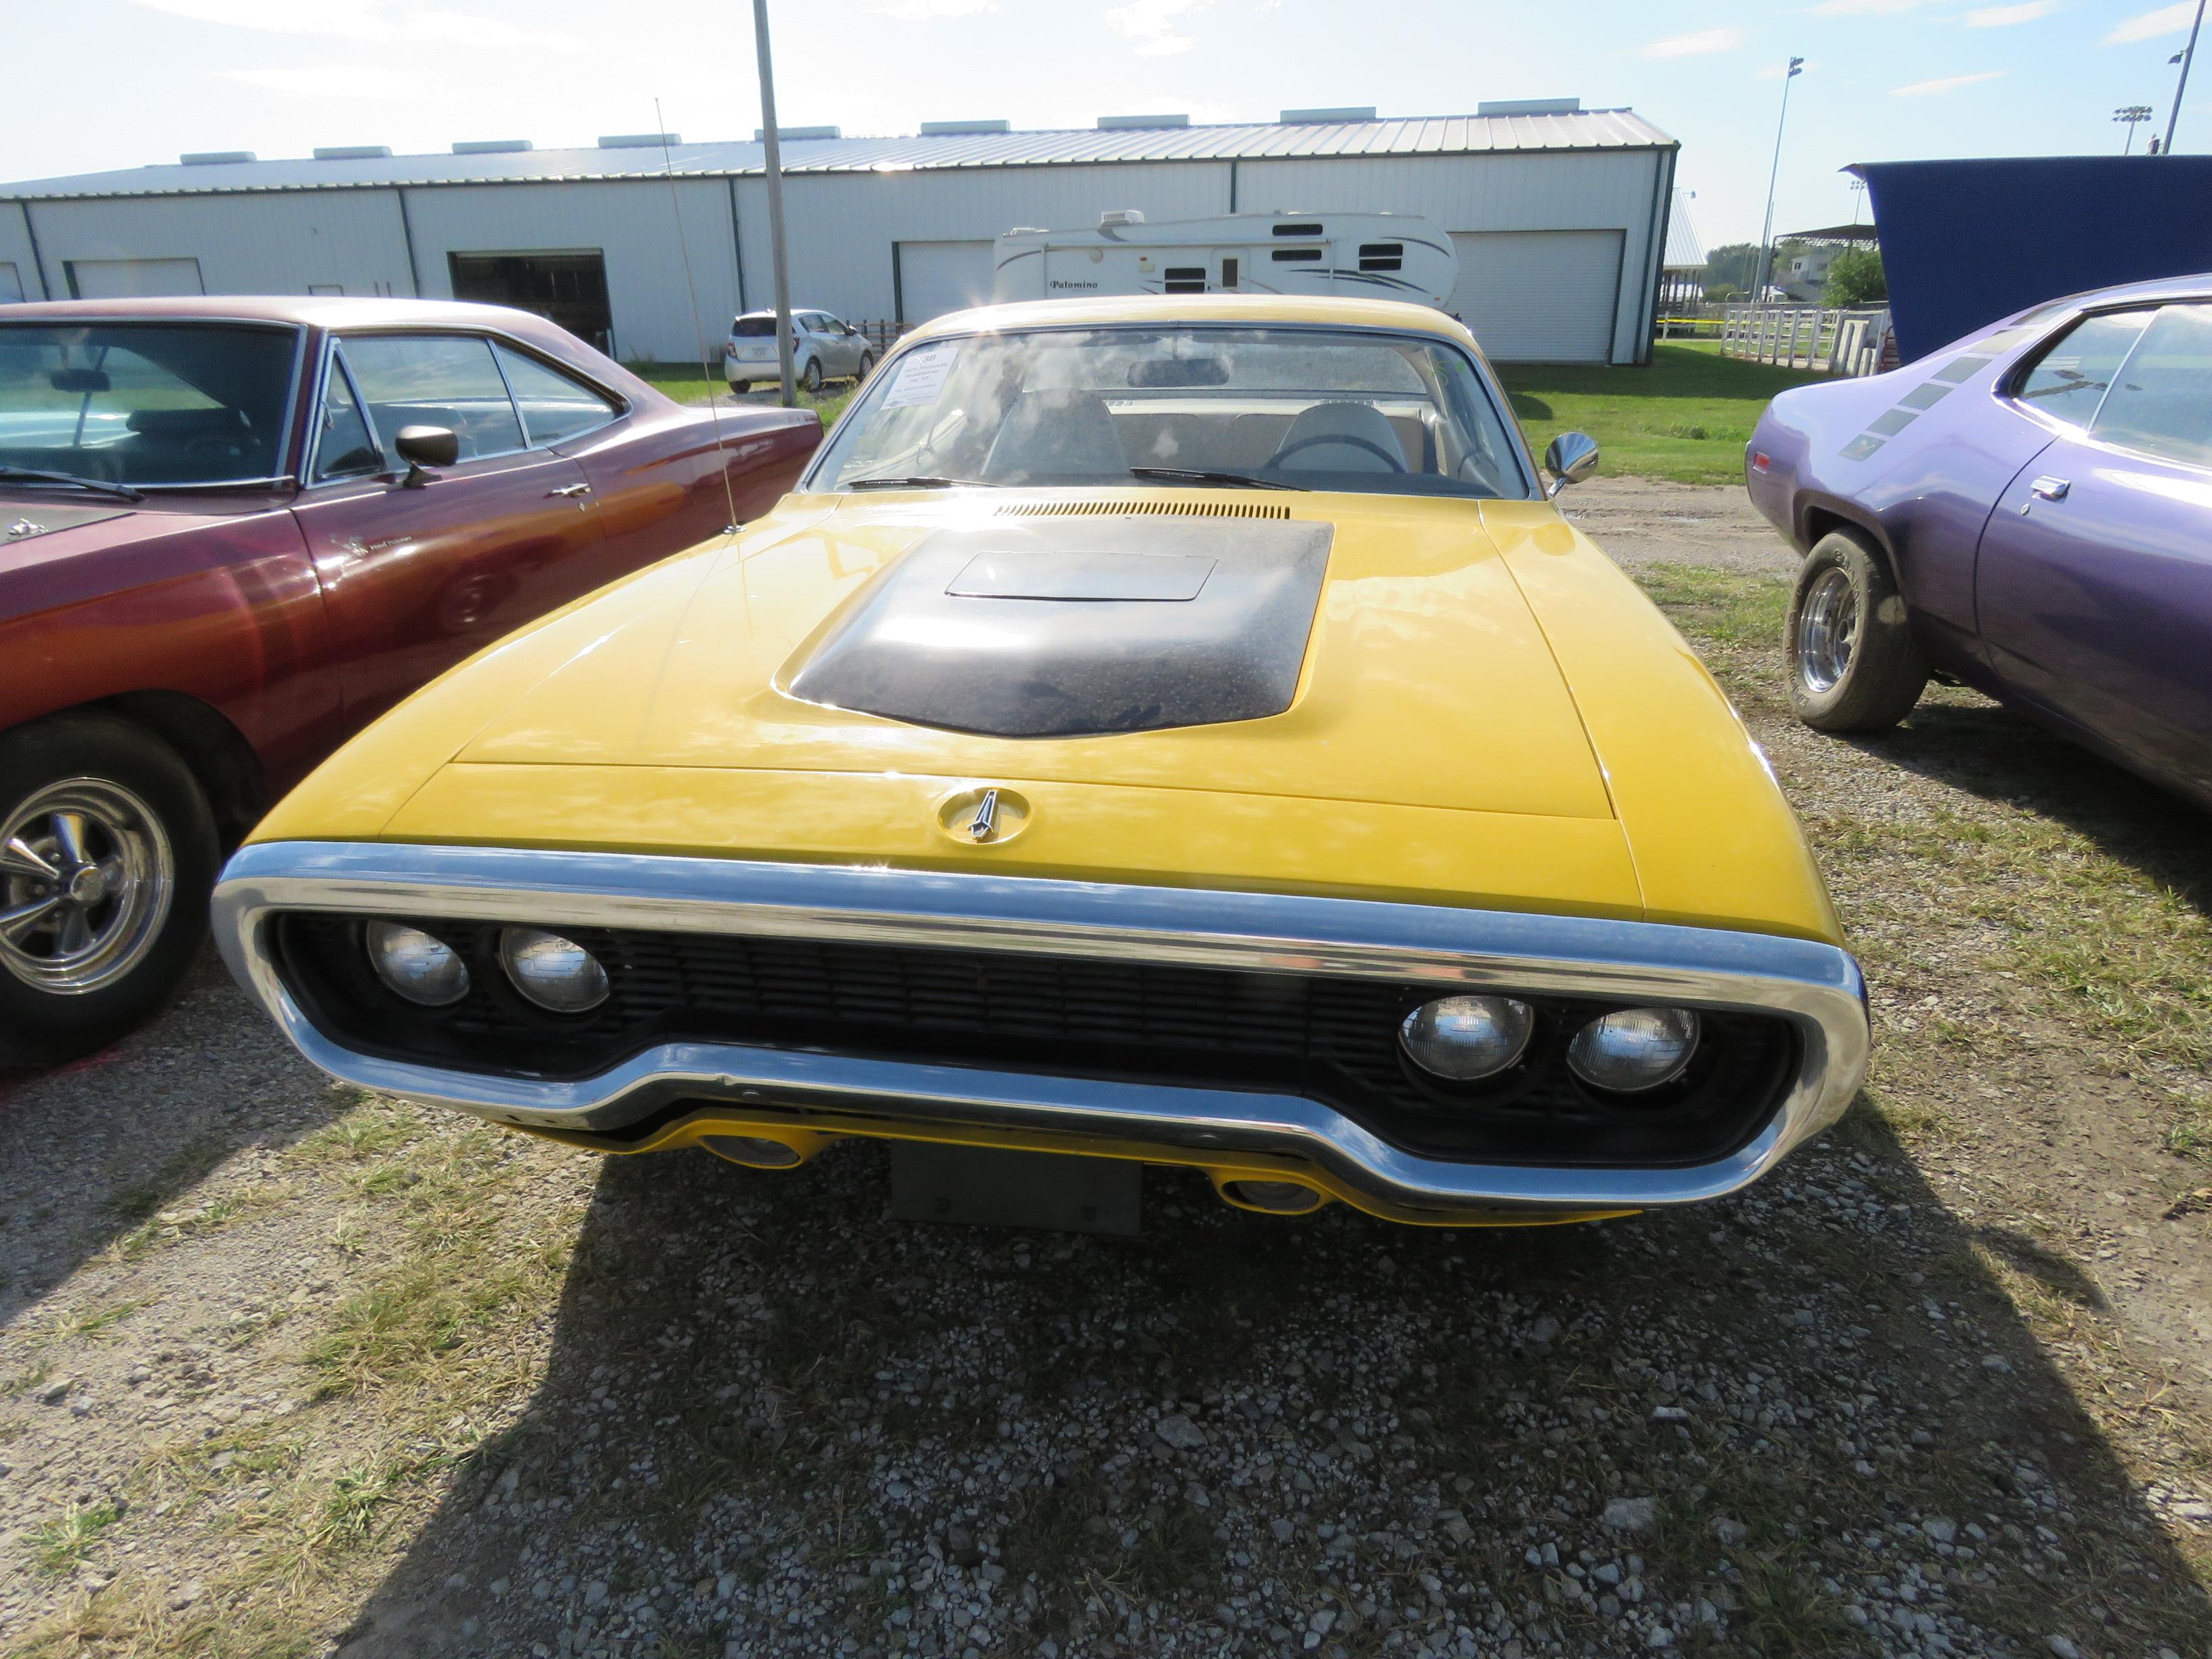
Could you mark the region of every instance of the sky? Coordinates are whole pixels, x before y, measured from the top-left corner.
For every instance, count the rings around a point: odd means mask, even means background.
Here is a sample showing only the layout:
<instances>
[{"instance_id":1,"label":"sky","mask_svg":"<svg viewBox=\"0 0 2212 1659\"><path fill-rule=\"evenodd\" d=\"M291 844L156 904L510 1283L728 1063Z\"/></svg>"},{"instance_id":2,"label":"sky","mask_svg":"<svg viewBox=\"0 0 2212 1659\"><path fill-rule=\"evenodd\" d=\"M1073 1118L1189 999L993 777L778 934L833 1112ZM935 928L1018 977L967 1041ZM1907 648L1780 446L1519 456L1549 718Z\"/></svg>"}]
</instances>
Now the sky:
<instances>
[{"instance_id":1,"label":"sky","mask_svg":"<svg viewBox=\"0 0 2212 1659\"><path fill-rule=\"evenodd\" d=\"M1705 246L1759 237L1787 59L1807 60L1790 95L1775 212L1776 233L1850 221L1858 203L1839 169L1854 161L1957 156L2118 153L2126 135L2112 112L2138 103L2155 111L2136 143L2164 129L2196 0L1820 0L1757 8L1681 0L1582 0L1571 8L1440 0L772 0L781 125L837 125L847 135L911 133L921 120L1004 118L1018 128L1090 126L1100 114L1187 112L1194 122L1270 119L1283 107L1374 105L1384 117L1467 113L1483 100L1578 95L1586 107L1629 106L1682 142L1678 181ZM759 121L750 0L6 0L9 94L0 104L0 179L23 179L145 164L210 149L302 156L317 145L383 143L400 153L446 150L454 139L526 137L541 147L592 143L599 135L666 130L694 141L750 137ZM2178 151L2212 153L2212 28L2176 134Z\"/></svg>"}]
</instances>

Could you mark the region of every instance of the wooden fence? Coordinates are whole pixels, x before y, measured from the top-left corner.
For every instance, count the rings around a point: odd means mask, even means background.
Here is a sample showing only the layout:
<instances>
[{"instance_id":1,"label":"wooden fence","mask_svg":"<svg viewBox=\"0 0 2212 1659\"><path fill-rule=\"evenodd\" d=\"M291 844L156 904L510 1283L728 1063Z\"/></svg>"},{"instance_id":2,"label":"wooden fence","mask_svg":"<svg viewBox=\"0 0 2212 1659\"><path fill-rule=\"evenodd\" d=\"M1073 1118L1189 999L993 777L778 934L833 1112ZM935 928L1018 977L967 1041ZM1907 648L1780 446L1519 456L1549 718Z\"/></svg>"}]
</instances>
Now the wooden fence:
<instances>
[{"instance_id":1,"label":"wooden fence","mask_svg":"<svg viewBox=\"0 0 2212 1659\"><path fill-rule=\"evenodd\" d=\"M1847 376L1871 375L1881 368L1890 325L1887 309L1834 309L1809 307L1760 307L1731 306L1723 310L1720 337L1723 354L1784 367L1801 368Z\"/></svg>"}]
</instances>

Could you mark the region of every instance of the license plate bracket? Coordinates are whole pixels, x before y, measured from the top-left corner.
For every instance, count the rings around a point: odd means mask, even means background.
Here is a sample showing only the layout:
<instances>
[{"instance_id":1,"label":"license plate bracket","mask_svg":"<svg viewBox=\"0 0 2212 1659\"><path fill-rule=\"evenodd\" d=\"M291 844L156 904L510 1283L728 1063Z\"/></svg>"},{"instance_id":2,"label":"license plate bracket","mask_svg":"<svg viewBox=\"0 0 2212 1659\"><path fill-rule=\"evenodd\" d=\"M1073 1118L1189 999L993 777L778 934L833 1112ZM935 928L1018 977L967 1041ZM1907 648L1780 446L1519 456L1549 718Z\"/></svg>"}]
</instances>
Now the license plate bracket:
<instances>
[{"instance_id":1,"label":"license plate bracket","mask_svg":"<svg viewBox=\"0 0 2212 1659\"><path fill-rule=\"evenodd\" d=\"M896 1140L890 1144L891 1216L900 1220L1133 1237L1141 1226L1142 1165L1127 1160Z\"/></svg>"}]
</instances>

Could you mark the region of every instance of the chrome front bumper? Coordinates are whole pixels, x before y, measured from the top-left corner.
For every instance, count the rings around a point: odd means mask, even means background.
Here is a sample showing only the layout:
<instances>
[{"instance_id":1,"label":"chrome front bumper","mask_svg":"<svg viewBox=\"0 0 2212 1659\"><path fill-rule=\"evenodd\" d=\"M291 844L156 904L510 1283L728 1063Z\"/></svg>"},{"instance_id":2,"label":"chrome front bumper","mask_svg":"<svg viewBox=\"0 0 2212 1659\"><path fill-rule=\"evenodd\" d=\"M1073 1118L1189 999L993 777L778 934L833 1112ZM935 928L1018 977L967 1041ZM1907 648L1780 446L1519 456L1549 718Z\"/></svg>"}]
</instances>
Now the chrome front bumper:
<instances>
[{"instance_id":1,"label":"chrome front bumper","mask_svg":"<svg viewBox=\"0 0 2212 1659\"><path fill-rule=\"evenodd\" d=\"M1154 1148L1170 1160L1212 1167L1257 1158L1262 1169L1310 1172L1340 1195L1387 1213L1591 1212L1685 1203L1717 1197L1747 1184L1846 1109L1864 1076L1869 1037L1862 978L1848 953L1820 943L1722 930L1327 898L1075 883L1024 878L639 855L366 843L273 842L248 847L231 860L214 895L214 931L229 968L310 1060L343 1081L521 1127L621 1141L682 1102L784 1121L799 1132L990 1139L1129 1157ZM1774 1116L1735 1154L1690 1167L1568 1167L1467 1164L1407 1153L1325 1105L1301 1096L1127 1082L699 1042L667 1042L587 1079L548 1080L469 1073L364 1054L335 1042L310 1021L283 984L268 944L270 917L287 909L848 940L1190 964L1757 1011L1789 1020L1799 1037L1800 1066Z\"/></svg>"}]
</instances>

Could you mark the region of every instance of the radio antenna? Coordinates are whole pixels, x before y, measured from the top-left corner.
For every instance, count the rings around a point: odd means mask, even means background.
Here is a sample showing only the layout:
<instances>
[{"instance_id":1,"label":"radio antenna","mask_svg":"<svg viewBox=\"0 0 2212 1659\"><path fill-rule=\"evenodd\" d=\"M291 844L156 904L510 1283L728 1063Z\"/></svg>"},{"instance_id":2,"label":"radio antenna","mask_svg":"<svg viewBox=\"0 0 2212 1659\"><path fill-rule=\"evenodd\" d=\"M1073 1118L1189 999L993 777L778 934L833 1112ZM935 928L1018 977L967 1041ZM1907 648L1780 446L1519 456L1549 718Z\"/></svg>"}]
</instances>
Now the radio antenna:
<instances>
[{"instance_id":1,"label":"radio antenna","mask_svg":"<svg viewBox=\"0 0 2212 1659\"><path fill-rule=\"evenodd\" d=\"M740 527L735 508L733 489L729 478L729 454L722 427L720 402L716 377L708 349L696 288L690 257L667 131L659 99L654 96L655 130L663 155L665 176L671 193L672 207L696 337L701 349L702 374L709 384L708 398L720 476L729 516L726 533L733 533Z\"/></svg>"}]
</instances>

